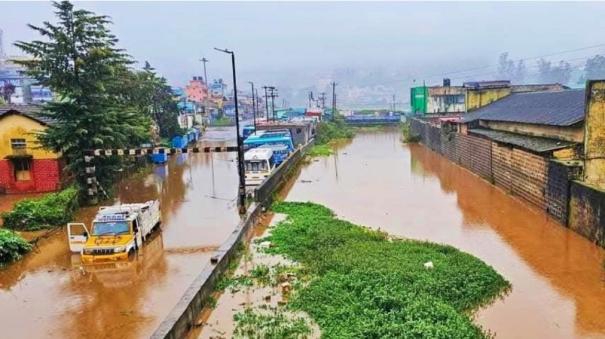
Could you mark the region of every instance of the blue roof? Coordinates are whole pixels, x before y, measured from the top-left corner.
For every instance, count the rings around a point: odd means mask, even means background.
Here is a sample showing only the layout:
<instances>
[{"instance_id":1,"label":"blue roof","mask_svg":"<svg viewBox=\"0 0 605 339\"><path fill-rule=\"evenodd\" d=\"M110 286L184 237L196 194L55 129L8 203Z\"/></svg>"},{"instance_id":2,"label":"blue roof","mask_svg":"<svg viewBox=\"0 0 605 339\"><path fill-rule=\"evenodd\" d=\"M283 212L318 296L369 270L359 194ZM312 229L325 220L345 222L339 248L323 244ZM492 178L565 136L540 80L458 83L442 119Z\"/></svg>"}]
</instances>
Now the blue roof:
<instances>
[{"instance_id":1,"label":"blue roof","mask_svg":"<svg viewBox=\"0 0 605 339\"><path fill-rule=\"evenodd\" d=\"M584 89L577 89L552 92L542 92L514 93L495 102L486 106L482 107L463 116L462 121L467 122L478 120L511 122L559 126L570 126L584 120L585 112L585 93Z\"/></svg>"}]
</instances>

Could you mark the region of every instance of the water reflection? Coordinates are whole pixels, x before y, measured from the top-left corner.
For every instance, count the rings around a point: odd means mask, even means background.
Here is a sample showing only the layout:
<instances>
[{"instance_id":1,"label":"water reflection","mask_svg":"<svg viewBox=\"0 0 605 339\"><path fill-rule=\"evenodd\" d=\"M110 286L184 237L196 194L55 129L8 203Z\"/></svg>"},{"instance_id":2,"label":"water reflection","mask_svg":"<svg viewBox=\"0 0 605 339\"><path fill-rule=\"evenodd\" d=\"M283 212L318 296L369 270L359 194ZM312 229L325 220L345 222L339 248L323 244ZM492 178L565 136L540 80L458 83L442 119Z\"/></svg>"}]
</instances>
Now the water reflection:
<instances>
[{"instance_id":1,"label":"water reflection","mask_svg":"<svg viewBox=\"0 0 605 339\"><path fill-rule=\"evenodd\" d=\"M327 205L339 215L357 223L378 227L392 234L450 244L479 257L502 273L513 285L512 293L477 313L477 322L503 338L547 337L552 338L591 337L605 337L605 275L602 267L605 251L549 219L545 213L535 210L433 152L420 145L402 146L398 130L379 133L360 133L351 144L339 149L337 158L325 158L312 162L302 169L299 179L287 195L288 200L310 200Z\"/></svg>"},{"instance_id":2,"label":"water reflection","mask_svg":"<svg viewBox=\"0 0 605 339\"><path fill-rule=\"evenodd\" d=\"M21 261L0 272L0 325L3 329L3 337L11 338L34 337L84 337L135 338L148 336L175 305L185 289L208 262L211 254L229 235L240 220L234 203L237 191L237 174L232 153L172 156L167 165L151 167L124 180L116 187L117 193L116 203L128 203L159 199L161 203L162 231L155 234L132 262L86 266L79 265L79 258L69 253L64 228L39 242L36 255L28 255ZM231 144L232 131L226 129L207 133L210 137L205 143L219 146ZM76 215L75 220L89 223L98 208L83 208ZM214 167L216 187L212 189L211 173Z\"/></svg>"}]
</instances>

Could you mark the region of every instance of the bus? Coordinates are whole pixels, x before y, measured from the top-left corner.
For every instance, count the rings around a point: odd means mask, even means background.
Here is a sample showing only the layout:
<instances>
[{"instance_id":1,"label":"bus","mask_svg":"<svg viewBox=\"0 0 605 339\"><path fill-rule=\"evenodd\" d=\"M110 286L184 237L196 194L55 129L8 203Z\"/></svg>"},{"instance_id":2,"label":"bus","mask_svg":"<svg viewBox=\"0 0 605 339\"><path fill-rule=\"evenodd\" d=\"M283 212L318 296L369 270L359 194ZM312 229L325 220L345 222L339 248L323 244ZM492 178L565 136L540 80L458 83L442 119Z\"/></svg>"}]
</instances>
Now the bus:
<instances>
[{"instance_id":1,"label":"bus","mask_svg":"<svg viewBox=\"0 0 605 339\"><path fill-rule=\"evenodd\" d=\"M251 134L244 142L244 149L250 149L267 145L284 145L288 148L288 152L292 152L294 148L292 137L289 130L285 129L281 129L277 130L267 130L257 131Z\"/></svg>"},{"instance_id":2,"label":"bus","mask_svg":"<svg viewBox=\"0 0 605 339\"><path fill-rule=\"evenodd\" d=\"M244 155L245 177L245 182L246 186L256 186L261 184L271 173L275 167L275 163L272 149L265 147L258 147L246 151Z\"/></svg>"}]
</instances>

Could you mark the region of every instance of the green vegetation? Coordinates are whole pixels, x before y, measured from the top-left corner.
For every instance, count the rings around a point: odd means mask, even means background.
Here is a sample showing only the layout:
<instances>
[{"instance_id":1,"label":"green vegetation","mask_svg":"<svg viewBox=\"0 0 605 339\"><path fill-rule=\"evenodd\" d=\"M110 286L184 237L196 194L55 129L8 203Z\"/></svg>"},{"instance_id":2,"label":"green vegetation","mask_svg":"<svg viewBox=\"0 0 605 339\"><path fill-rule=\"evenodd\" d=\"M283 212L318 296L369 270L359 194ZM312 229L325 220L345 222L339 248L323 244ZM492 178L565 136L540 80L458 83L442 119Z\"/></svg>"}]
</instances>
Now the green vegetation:
<instances>
[{"instance_id":1,"label":"green vegetation","mask_svg":"<svg viewBox=\"0 0 605 339\"><path fill-rule=\"evenodd\" d=\"M411 125L409 121L405 122L407 123L402 124L402 131L403 141L407 143L414 143L419 141L419 137L415 135L412 135L411 130Z\"/></svg>"},{"instance_id":2,"label":"green vegetation","mask_svg":"<svg viewBox=\"0 0 605 339\"><path fill-rule=\"evenodd\" d=\"M319 156L328 156L332 154L333 154L333 150L330 144L320 144L318 145L314 145L307 153L307 155L314 157Z\"/></svg>"},{"instance_id":3,"label":"green vegetation","mask_svg":"<svg viewBox=\"0 0 605 339\"><path fill-rule=\"evenodd\" d=\"M318 124L317 129L315 140L315 145L321 145L326 144L333 140L340 139L351 139L354 135L353 129L347 125L342 117L337 115L332 121L323 121Z\"/></svg>"},{"instance_id":4,"label":"green vegetation","mask_svg":"<svg viewBox=\"0 0 605 339\"><path fill-rule=\"evenodd\" d=\"M17 203L11 212L3 212L1 216L4 221L4 227L17 230L27 231L31 231L60 226L70 221L74 212L77 207L77 191L73 186L60 192L48 194L41 198L25 199Z\"/></svg>"},{"instance_id":5,"label":"green vegetation","mask_svg":"<svg viewBox=\"0 0 605 339\"><path fill-rule=\"evenodd\" d=\"M309 203L280 202L273 205L273 211L288 214L287 219L277 225L266 240L273 244L265 250L270 253L281 254L300 263L307 271L310 281L297 287L288 304L291 309L305 311L319 324L325 338L395 337L464 338L482 338L488 335L473 323L470 313L481 305L488 303L508 289L510 285L495 270L478 259L449 246L417 241L394 239L381 232L368 229L334 217L330 210L320 205ZM423 264L431 260L435 268L427 269Z\"/></svg>"},{"instance_id":6,"label":"green vegetation","mask_svg":"<svg viewBox=\"0 0 605 339\"><path fill-rule=\"evenodd\" d=\"M307 338L311 333L311 329L307 322L303 317L290 315L278 309L258 310L253 310L248 308L244 311L234 315L234 319L236 326L234 333L234 338L256 338L271 339L294 338Z\"/></svg>"},{"instance_id":7,"label":"green vegetation","mask_svg":"<svg viewBox=\"0 0 605 339\"><path fill-rule=\"evenodd\" d=\"M7 264L20 259L22 255L26 253L32 249L31 245L15 232L5 229L0 229L0 268Z\"/></svg>"},{"instance_id":8,"label":"green vegetation","mask_svg":"<svg viewBox=\"0 0 605 339\"><path fill-rule=\"evenodd\" d=\"M220 117L220 118L213 120L211 120L210 124L211 126L220 127L227 126L231 126L235 125L234 121L227 117Z\"/></svg>"},{"instance_id":9,"label":"green vegetation","mask_svg":"<svg viewBox=\"0 0 605 339\"><path fill-rule=\"evenodd\" d=\"M44 105L39 116L54 121L38 137L43 147L63 154L67 172L74 177L81 198L85 198L86 180L84 157L86 150L134 147L149 141L152 135L170 136L180 130L176 120L178 109L170 88L164 79L156 75L148 62L143 70L132 70L133 59L117 46L118 39L109 30L110 18L84 10L76 9L69 1L53 2L57 23L45 22L41 26L28 25L41 39L28 42L20 41L14 44L30 57L15 62L26 68L26 73L39 84L51 89L57 100ZM122 168L122 160L116 156L95 158L96 178L106 192L116 178L116 172Z\"/></svg>"}]
</instances>

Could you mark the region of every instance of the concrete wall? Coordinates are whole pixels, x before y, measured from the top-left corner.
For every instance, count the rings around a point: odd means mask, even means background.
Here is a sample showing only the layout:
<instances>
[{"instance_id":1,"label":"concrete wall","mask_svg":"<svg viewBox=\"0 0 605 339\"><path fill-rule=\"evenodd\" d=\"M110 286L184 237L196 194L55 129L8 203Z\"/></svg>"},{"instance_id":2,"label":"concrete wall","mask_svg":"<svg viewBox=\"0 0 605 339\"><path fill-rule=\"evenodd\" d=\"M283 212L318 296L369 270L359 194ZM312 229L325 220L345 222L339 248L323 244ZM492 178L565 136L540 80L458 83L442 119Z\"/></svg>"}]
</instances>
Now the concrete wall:
<instances>
[{"instance_id":1,"label":"concrete wall","mask_svg":"<svg viewBox=\"0 0 605 339\"><path fill-rule=\"evenodd\" d=\"M590 81L587 86L585 133L585 138L584 142L585 148L585 173L584 181L592 185L605 188L605 80Z\"/></svg>"},{"instance_id":2,"label":"concrete wall","mask_svg":"<svg viewBox=\"0 0 605 339\"><path fill-rule=\"evenodd\" d=\"M503 131L526 135L540 137L559 139L581 143L584 141L584 127L582 122L570 127L562 127L541 125L509 122L487 121L481 121L479 125L490 129Z\"/></svg>"},{"instance_id":3,"label":"concrete wall","mask_svg":"<svg viewBox=\"0 0 605 339\"><path fill-rule=\"evenodd\" d=\"M570 192L571 198L570 202L569 227L575 231L593 241L599 245L605 247L605 191L578 181L571 181Z\"/></svg>"},{"instance_id":4,"label":"concrete wall","mask_svg":"<svg viewBox=\"0 0 605 339\"><path fill-rule=\"evenodd\" d=\"M278 189L292 169L300 162L308 148L313 145L313 139L304 146L301 146L275 171L271 175L255 192L255 202L249 207L246 214L230 236L212 256L211 263L198 275L173 309L154 332L151 338L165 338L174 339L186 337L192 327L198 318L206 302L211 295L218 280L227 269L230 261L235 258L238 246L242 241L256 222L264 207L270 204L274 192Z\"/></svg>"},{"instance_id":5,"label":"concrete wall","mask_svg":"<svg viewBox=\"0 0 605 339\"><path fill-rule=\"evenodd\" d=\"M466 93L466 105L467 111L471 111L489 104L508 95L512 92L510 87L502 87L504 88L480 89L468 89Z\"/></svg>"}]
</instances>

